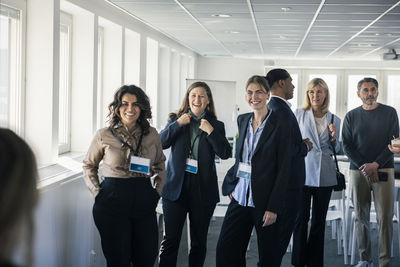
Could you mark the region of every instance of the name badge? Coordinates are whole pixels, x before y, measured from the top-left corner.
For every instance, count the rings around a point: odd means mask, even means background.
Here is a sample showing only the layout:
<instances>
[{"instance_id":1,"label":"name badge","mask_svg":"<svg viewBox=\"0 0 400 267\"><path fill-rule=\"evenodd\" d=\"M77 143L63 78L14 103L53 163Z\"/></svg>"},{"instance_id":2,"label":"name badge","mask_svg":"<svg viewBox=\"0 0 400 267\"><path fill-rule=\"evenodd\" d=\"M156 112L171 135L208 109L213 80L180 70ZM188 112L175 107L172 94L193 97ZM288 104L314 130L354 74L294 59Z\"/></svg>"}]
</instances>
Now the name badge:
<instances>
[{"instance_id":1,"label":"name badge","mask_svg":"<svg viewBox=\"0 0 400 267\"><path fill-rule=\"evenodd\" d=\"M237 177L247 179L251 179L251 165L244 163L240 162L239 165L238 171L237 173Z\"/></svg>"},{"instance_id":2,"label":"name badge","mask_svg":"<svg viewBox=\"0 0 400 267\"><path fill-rule=\"evenodd\" d=\"M134 172L143 174L150 175L150 159L140 157L132 156L131 157L130 166L129 170Z\"/></svg>"},{"instance_id":3,"label":"name badge","mask_svg":"<svg viewBox=\"0 0 400 267\"><path fill-rule=\"evenodd\" d=\"M185 171L195 174L197 173L198 169L198 164L197 160L192 159L188 158L186 161L186 167Z\"/></svg>"}]
</instances>

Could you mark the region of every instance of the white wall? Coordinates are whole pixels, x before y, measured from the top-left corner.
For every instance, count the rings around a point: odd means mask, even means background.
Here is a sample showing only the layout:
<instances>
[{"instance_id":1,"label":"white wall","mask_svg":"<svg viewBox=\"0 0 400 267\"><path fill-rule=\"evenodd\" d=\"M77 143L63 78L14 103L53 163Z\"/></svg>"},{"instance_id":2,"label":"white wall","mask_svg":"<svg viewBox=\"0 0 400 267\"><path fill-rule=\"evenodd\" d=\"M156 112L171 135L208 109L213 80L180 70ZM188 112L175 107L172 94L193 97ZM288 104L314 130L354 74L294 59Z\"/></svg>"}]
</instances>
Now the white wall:
<instances>
[{"instance_id":1,"label":"white wall","mask_svg":"<svg viewBox=\"0 0 400 267\"><path fill-rule=\"evenodd\" d=\"M75 180L47 187L41 189L40 200L35 213L34 257L34 267L56 266L97 267L107 266L101 249L100 238L98 231L94 224L92 214L93 198L87 189L82 178L80 177Z\"/></svg>"},{"instance_id":2,"label":"white wall","mask_svg":"<svg viewBox=\"0 0 400 267\"><path fill-rule=\"evenodd\" d=\"M137 33L128 29L125 29L125 67L124 84L133 84L139 86L140 80L140 66L141 62L140 49L140 35Z\"/></svg>"},{"instance_id":3,"label":"white wall","mask_svg":"<svg viewBox=\"0 0 400 267\"><path fill-rule=\"evenodd\" d=\"M166 46L160 46L159 51L159 66L158 75L159 79L158 90L158 123L157 128L162 129L166 124L167 119L168 115L171 111L171 91L176 89L170 87L171 83L171 79L173 79L172 75L171 66L171 58L172 54L170 48Z\"/></svg>"},{"instance_id":4,"label":"white wall","mask_svg":"<svg viewBox=\"0 0 400 267\"><path fill-rule=\"evenodd\" d=\"M26 74L26 85L25 92L26 96L25 111L25 136L27 141L32 148L38 160L42 164L48 164L53 162L57 159L58 151L58 99L59 77L59 31L60 11L59 1L53 0L29 0L27 3L27 19Z\"/></svg>"},{"instance_id":5,"label":"white wall","mask_svg":"<svg viewBox=\"0 0 400 267\"><path fill-rule=\"evenodd\" d=\"M245 86L248 79L253 75L264 75L264 60L239 59L231 58L227 59L223 58L211 58L199 57L198 59L196 79L231 81L236 82L236 100L239 107L240 108L239 113L249 112L251 110L245 100ZM233 111L229 111L230 114Z\"/></svg>"},{"instance_id":6,"label":"white wall","mask_svg":"<svg viewBox=\"0 0 400 267\"><path fill-rule=\"evenodd\" d=\"M71 77L72 81L71 88L71 151L85 151L87 144L91 141L94 130L92 121L94 116L93 111L93 106L95 101L93 97L93 90L95 90L93 82L94 78L94 64L95 46L97 46L97 39L95 39L95 21L94 14L62 0L61 5L61 9L69 14L73 14L72 41L72 69Z\"/></svg>"}]
</instances>

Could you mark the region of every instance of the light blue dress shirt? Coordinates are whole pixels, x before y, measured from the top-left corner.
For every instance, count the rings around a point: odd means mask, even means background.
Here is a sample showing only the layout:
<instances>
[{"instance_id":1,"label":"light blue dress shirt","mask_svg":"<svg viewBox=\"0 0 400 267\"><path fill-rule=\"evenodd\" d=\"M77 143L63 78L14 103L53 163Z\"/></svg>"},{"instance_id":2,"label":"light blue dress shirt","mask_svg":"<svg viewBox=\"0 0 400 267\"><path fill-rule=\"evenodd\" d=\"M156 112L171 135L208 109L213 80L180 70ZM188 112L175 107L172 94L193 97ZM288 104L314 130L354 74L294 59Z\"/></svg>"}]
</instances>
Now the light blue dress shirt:
<instances>
[{"instance_id":1,"label":"light blue dress shirt","mask_svg":"<svg viewBox=\"0 0 400 267\"><path fill-rule=\"evenodd\" d=\"M241 162L251 165L251 160L258 143L259 139L267 121L271 113L270 110L266 118L263 122L254 133L252 123L253 118L250 119L247 128L246 137L244 141L243 149L242 154L242 158ZM240 178L233 192L232 193L232 197L237 201L239 205L243 206L254 207L253 199L252 198L251 179ZM246 198L248 193L248 199Z\"/></svg>"}]
</instances>

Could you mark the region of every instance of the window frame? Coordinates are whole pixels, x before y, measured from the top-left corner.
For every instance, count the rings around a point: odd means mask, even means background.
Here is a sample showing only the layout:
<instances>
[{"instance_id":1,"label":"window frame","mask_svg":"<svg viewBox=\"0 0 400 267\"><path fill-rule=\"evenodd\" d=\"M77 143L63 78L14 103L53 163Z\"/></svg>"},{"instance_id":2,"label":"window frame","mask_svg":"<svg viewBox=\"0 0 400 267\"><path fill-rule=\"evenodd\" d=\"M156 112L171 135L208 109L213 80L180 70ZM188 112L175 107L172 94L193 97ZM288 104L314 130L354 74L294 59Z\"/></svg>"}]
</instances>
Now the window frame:
<instances>
[{"instance_id":1,"label":"window frame","mask_svg":"<svg viewBox=\"0 0 400 267\"><path fill-rule=\"evenodd\" d=\"M72 40L73 22L72 15L62 11L60 11L60 32L62 26L67 27L68 31L68 65L66 69L67 73L66 84L67 82L66 90L67 90L66 94L67 96L65 100L66 102L65 106L66 110L65 114L67 117L65 121L65 130L64 134L66 138L61 144L60 136L60 132L58 135L58 155L63 154L71 151L71 102L72 80ZM61 113L59 109L59 121L60 119ZM59 131L61 131L60 126L60 120L59 123ZM60 108L60 102L57 107ZM61 80L61 73L60 74L60 82ZM60 58L61 56L61 50L60 52ZM59 70L61 71L61 66ZM60 61L61 64L61 58Z\"/></svg>"},{"instance_id":2,"label":"window frame","mask_svg":"<svg viewBox=\"0 0 400 267\"><path fill-rule=\"evenodd\" d=\"M96 121L96 128L99 129L103 127L104 127L104 119L103 96L103 79L104 69L103 65L104 61L104 27L99 25L97 28L98 33L97 37L97 44L98 48L97 53L97 86L96 91L97 89L97 95L96 93L97 98L95 101L97 102Z\"/></svg>"}]
</instances>

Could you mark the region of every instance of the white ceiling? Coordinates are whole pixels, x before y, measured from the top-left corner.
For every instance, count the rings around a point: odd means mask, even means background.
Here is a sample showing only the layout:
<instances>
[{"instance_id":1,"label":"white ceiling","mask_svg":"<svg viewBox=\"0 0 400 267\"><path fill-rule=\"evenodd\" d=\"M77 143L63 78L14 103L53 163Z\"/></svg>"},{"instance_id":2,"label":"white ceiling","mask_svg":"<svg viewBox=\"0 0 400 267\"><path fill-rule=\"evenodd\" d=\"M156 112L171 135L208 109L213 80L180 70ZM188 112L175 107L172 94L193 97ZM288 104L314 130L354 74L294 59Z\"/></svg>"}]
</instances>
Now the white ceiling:
<instances>
[{"instance_id":1,"label":"white ceiling","mask_svg":"<svg viewBox=\"0 0 400 267\"><path fill-rule=\"evenodd\" d=\"M382 54L393 48L397 48L400 54L400 1L394 0L246 0L115 0L109 1L156 29L203 56L226 56L269 59L313 58L380 59ZM216 14L230 14L230 18L221 18L212 16Z\"/></svg>"}]
</instances>

